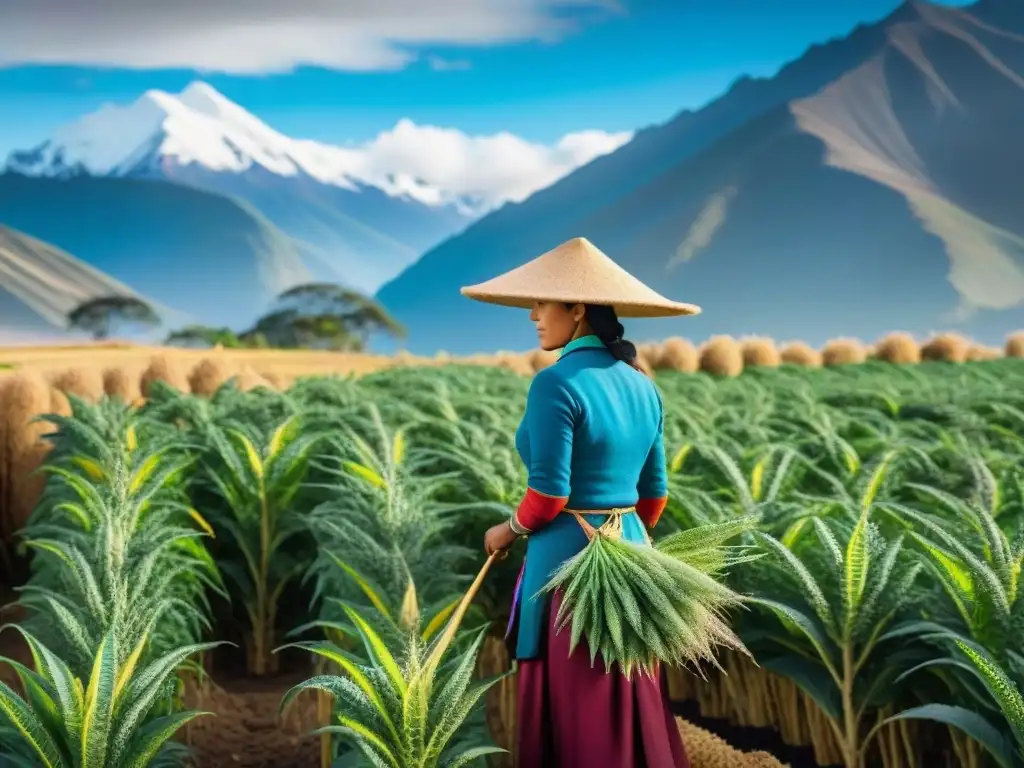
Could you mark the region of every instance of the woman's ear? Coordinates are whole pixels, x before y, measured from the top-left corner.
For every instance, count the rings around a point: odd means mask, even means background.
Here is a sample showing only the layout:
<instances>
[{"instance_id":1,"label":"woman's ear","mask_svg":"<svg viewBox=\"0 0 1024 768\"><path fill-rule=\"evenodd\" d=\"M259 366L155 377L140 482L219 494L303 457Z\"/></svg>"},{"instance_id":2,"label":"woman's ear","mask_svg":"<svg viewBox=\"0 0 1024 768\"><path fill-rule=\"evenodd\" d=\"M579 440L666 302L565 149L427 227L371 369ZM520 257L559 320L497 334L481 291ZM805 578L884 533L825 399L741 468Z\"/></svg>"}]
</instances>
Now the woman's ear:
<instances>
[{"instance_id":1,"label":"woman's ear","mask_svg":"<svg viewBox=\"0 0 1024 768\"><path fill-rule=\"evenodd\" d=\"M575 304L572 311L574 322L579 323L584 319L586 312L585 306L582 304Z\"/></svg>"}]
</instances>

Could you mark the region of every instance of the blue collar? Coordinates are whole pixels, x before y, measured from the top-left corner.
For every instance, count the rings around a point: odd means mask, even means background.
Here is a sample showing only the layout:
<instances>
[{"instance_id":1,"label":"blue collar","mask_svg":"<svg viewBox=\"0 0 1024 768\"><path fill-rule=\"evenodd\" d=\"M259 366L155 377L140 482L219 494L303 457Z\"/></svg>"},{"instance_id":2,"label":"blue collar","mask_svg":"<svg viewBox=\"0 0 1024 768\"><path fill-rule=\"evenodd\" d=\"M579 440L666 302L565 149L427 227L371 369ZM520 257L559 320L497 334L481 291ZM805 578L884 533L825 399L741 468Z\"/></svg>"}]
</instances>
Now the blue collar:
<instances>
[{"instance_id":1,"label":"blue collar","mask_svg":"<svg viewBox=\"0 0 1024 768\"><path fill-rule=\"evenodd\" d=\"M569 342L562 350L559 357L561 357L577 349L586 348L590 348L605 347L604 343L595 335L587 335L575 339Z\"/></svg>"}]
</instances>

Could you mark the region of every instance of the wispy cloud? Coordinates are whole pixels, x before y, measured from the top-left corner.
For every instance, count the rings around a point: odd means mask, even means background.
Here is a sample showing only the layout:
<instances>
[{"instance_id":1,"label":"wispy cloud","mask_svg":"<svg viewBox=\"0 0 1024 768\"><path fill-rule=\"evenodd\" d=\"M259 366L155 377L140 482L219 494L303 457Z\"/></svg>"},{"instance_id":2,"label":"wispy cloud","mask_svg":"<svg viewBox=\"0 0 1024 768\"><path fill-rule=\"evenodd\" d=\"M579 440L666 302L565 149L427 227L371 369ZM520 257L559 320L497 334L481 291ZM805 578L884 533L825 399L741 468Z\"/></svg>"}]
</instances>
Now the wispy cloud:
<instances>
[{"instance_id":1,"label":"wispy cloud","mask_svg":"<svg viewBox=\"0 0 1024 768\"><path fill-rule=\"evenodd\" d=\"M737 193L737 188L729 187L716 193L710 197L690 228L687 235L678 248L675 256L667 263L667 268L672 268L682 263L689 261L710 244L713 238L720 228L724 225L729 204Z\"/></svg>"},{"instance_id":2,"label":"wispy cloud","mask_svg":"<svg viewBox=\"0 0 1024 768\"><path fill-rule=\"evenodd\" d=\"M572 32L582 21L619 10L618 0L341 0L174 0L97 0L33 0L29 2L0 2L0 66L27 64L67 64L148 69L181 68L241 74L289 71L302 64L356 71L400 69L418 56L417 51L434 46L487 46L539 39L556 39Z\"/></svg>"},{"instance_id":3,"label":"wispy cloud","mask_svg":"<svg viewBox=\"0 0 1024 768\"><path fill-rule=\"evenodd\" d=\"M450 60L435 55L431 55L426 58L429 65L434 71L442 72L453 71L462 71L471 69L472 63L468 60L460 59Z\"/></svg>"}]
</instances>

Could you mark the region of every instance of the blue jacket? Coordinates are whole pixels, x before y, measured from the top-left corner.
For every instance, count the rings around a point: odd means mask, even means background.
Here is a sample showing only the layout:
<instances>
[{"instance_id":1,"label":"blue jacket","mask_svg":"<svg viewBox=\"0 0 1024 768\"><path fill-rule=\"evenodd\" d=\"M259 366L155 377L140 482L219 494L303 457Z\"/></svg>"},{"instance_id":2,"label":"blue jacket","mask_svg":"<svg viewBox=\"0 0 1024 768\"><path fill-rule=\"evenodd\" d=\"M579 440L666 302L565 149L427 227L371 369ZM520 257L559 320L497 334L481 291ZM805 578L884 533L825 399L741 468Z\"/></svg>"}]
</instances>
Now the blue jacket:
<instances>
[{"instance_id":1,"label":"blue jacket","mask_svg":"<svg viewBox=\"0 0 1024 768\"><path fill-rule=\"evenodd\" d=\"M537 373L530 388L524 417L516 434L516 447L528 471L528 487L545 496L568 497L568 509L604 509L633 506L641 498L661 498L667 494L663 436L664 415L661 399L653 381L625 363L615 359L595 335L575 339L565 347L557 363ZM517 629L515 656L523 660L541 655L542 629L548 618L549 594L539 594L559 565L584 549L588 540L574 516L562 512L555 520L529 537L526 558L512 613ZM634 512L623 517L624 539L639 544L649 544L644 526ZM607 518L595 514L586 518L597 527Z\"/></svg>"}]
</instances>

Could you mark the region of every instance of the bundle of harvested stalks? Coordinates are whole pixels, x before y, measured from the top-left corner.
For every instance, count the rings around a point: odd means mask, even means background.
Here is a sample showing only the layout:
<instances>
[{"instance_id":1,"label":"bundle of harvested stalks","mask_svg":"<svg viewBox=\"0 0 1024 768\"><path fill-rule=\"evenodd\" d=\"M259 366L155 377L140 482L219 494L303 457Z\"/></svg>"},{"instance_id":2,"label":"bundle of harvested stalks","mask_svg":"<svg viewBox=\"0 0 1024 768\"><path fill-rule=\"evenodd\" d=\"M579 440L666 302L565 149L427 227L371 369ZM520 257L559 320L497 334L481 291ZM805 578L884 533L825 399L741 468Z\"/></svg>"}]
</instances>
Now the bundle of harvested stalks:
<instances>
[{"instance_id":1,"label":"bundle of harvested stalks","mask_svg":"<svg viewBox=\"0 0 1024 768\"><path fill-rule=\"evenodd\" d=\"M841 338L828 341L822 350L822 363L827 366L832 366L863 363L867 358L867 349L860 340L851 338Z\"/></svg>"},{"instance_id":2,"label":"bundle of harvested stalks","mask_svg":"<svg viewBox=\"0 0 1024 768\"><path fill-rule=\"evenodd\" d=\"M102 376L98 369L82 366L67 369L53 376L49 381L53 386L65 394L69 394L93 402L97 401L105 394Z\"/></svg>"},{"instance_id":3,"label":"bundle of harvested stalks","mask_svg":"<svg viewBox=\"0 0 1024 768\"><path fill-rule=\"evenodd\" d=\"M811 367L818 367L822 365L822 354L804 342L796 341L783 346L780 357L783 363L793 365L797 365Z\"/></svg>"},{"instance_id":4,"label":"bundle of harvested stalks","mask_svg":"<svg viewBox=\"0 0 1024 768\"><path fill-rule=\"evenodd\" d=\"M1007 357L1024 358L1024 331L1017 331L1007 337L1004 352Z\"/></svg>"},{"instance_id":5,"label":"bundle of harvested stalks","mask_svg":"<svg viewBox=\"0 0 1024 768\"><path fill-rule=\"evenodd\" d=\"M940 362L961 363L966 361L971 342L965 337L959 334L951 333L941 333L928 340L921 348L921 356L923 360Z\"/></svg>"},{"instance_id":6,"label":"bundle of harvested stalks","mask_svg":"<svg viewBox=\"0 0 1024 768\"><path fill-rule=\"evenodd\" d=\"M744 367L778 367L782 361L780 353L772 339L759 337L749 337L740 340L742 352Z\"/></svg>"},{"instance_id":7,"label":"bundle of harvested stalks","mask_svg":"<svg viewBox=\"0 0 1024 768\"><path fill-rule=\"evenodd\" d=\"M136 374L120 367L114 367L103 370L103 385L105 393L108 397L120 399L123 403L133 403L141 397L140 385L141 373Z\"/></svg>"},{"instance_id":8,"label":"bundle of harvested stalks","mask_svg":"<svg viewBox=\"0 0 1024 768\"><path fill-rule=\"evenodd\" d=\"M149 365L142 375L140 383L140 390L143 397L148 397L150 388L158 381L163 382L181 392L189 392L189 387L186 370L175 360L165 354L156 356L152 359Z\"/></svg>"},{"instance_id":9,"label":"bundle of harvested stalks","mask_svg":"<svg viewBox=\"0 0 1024 768\"><path fill-rule=\"evenodd\" d=\"M685 373L695 373L700 367L700 355L697 349L689 340L678 337L673 337L666 340L661 347L654 367L660 369L673 370Z\"/></svg>"},{"instance_id":10,"label":"bundle of harvested stalks","mask_svg":"<svg viewBox=\"0 0 1024 768\"><path fill-rule=\"evenodd\" d=\"M212 396L234 373L232 366L221 356L203 358L191 371L188 376L189 388L193 394L208 397Z\"/></svg>"},{"instance_id":11,"label":"bundle of harvested stalks","mask_svg":"<svg viewBox=\"0 0 1024 768\"><path fill-rule=\"evenodd\" d=\"M873 355L876 359L895 364L915 364L921 361L921 350L915 339L910 334L902 332L894 332L883 337L875 346Z\"/></svg>"},{"instance_id":12,"label":"bundle of harvested stalks","mask_svg":"<svg viewBox=\"0 0 1024 768\"><path fill-rule=\"evenodd\" d=\"M727 566L750 560L754 556L723 546L723 542L755 526L756 517L695 528L667 537L655 547L647 543L633 543L622 539L622 516L614 515L598 529L579 514L577 518L590 540L585 548L557 570L543 590L550 592L561 590L562 600L556 619L558 632L570 627L572 651L585 637L594 664L599 654L608 670L617 665L628 679L636 670L650 675L658 661L673 665L695 665L704 659L717 665L714 653L716 645L747 652L724 619L724 611L741 603L742 597L714 578Z\"/></svg>"},{"instance_id":13,"label":"bundle of harvested stalks","mask_svg":"<svg viewBox=\"0 0 1024 768\"><path fill-rule=\"evenodd\" d=\"M703 344L700 350L699 366L701 370L713 375L727 377L738 376L743 370L743 355L741 347L737 340L727 335L720 335L713 337Z\"/></svg>"},{"instance_id":14,"label":"bundle of harvested stalks","mask_svg":"<svg viewBox=\"0 0 1024 768\"><path fill-rule=\"evenodd\" d=\"M984 362L998 359L1003 356L1002 350L994 347L990 347L982 345L972 344L967 351L966 362Z\"/></svg>"}]
</instances>

